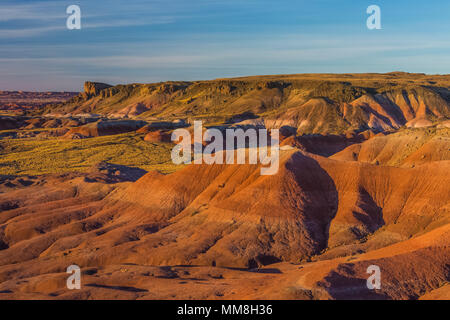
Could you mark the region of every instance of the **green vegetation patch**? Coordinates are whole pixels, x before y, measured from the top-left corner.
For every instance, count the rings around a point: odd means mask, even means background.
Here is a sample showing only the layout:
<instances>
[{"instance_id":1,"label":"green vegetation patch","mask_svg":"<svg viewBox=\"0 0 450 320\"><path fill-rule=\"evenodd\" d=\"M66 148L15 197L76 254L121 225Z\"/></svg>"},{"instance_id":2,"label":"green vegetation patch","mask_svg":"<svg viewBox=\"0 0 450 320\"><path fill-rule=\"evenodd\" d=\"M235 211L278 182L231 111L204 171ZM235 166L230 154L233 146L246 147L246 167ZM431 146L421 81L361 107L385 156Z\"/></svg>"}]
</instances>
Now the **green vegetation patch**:
<instances>
[{"instance_id":1,"label":"green vegetation patch","mask_svg":"<svg viewBox=\"0 0 450 320\"><path fill-rule=\"evenodd\" d=\"M47 140L23 139L6 139L0 140L0 175L35 175L51 173L60 173L72 171L89 171L90 167L99 162L104 161L116 164L137 167L147 170L157 170L164 173L170 173L181 167L173 164L170 155L173 145L169 143L150 143L143 140L144 135L133 133L124 134L77 140L51 139Z\"/></svg>"}]
</instances>

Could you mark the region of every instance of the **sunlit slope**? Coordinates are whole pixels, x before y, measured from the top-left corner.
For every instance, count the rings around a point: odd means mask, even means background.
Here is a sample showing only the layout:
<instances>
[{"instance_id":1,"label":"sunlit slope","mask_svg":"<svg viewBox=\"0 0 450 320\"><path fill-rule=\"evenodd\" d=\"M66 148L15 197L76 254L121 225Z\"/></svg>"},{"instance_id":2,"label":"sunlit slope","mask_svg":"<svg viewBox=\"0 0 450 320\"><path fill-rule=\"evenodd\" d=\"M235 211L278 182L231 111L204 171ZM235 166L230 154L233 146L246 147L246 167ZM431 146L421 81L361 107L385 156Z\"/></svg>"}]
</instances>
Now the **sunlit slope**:
<instances>
[{"instance_id":1,"label":"sunlit slope","mask_svg":"<svg viewBox=\"0 0 450 320\"><path fill-rule=\"evenodd\" d=\"M412 121L425 120L432 122L450 118L450 76L429 76L420 74L392 73L388 74L301 75L267 76L187 82L170 82L150 84L138 84L111 86L89 82L85 83L85 92L67 103L45 109L46 113L96 113L116 117L136 117L147 119L154 117L167 119L184 118L200 118L212 123L221 123L257 117L263 117L269 127L293 126L303 133L341 133L351 130L359 130L372 129L382 131L398 128Z\"/></svg>"}]
</instances>

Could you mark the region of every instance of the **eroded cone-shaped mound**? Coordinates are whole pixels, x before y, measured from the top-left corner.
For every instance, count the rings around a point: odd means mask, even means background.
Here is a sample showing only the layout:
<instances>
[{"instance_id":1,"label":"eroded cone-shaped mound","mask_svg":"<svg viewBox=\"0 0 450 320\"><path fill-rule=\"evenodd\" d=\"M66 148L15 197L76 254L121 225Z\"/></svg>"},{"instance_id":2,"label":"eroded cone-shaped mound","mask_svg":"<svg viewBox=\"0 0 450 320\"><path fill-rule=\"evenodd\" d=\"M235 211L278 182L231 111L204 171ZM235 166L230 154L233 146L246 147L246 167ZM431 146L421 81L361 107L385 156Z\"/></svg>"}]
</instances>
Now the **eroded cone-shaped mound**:
<instances>
[{"instance_id":1,"label":"eroded cone-shaped mound","mask_svg":"<svg viewBox=\"0 0 450 320\"><path fill-rule=\"evenodd\" d=\"M160 130L147 133L144 139L145 141L150 142L156 143L157 142L171 142L171 133L167 131L163 131Z\"/></svg>"},{"instance_id":2,"label":"eroded cone-shaped mound","mask_svg":"<svg viewBox=\"0 0 450 320\"><path fill-rule=\"evenodd\" d=\"M101 166L88 176L75 174L52 178L33 185L0 195L0 202L4 211L0 217L0 281L9 280L13 271L15 276L31 278L64 271L67 266L75 263L85 268L102 268L113 271L115 265L127 264L146 265L187 265L241 267L256 267L283 261L292 262L313 259L315 255L330 260L306 265L303 270L288 268L280 278L291 286L297 282L307 296L342 298L355 297L346 291L339 291L339 286L357 285L361 290L363 272L369 262L391 269L384 276L392 283L421 271L426 274L425 281L416 286L401 285L401 289L388 288L376 297L390 298L418 297L426 290L438 289L447 276L445 246L448 242L449 196L448 190L450 162L442 161L407 169L333 160L293 150L282 151L278 174L261 177L259 165L191 165L171 175L150 172L133 183L114 184L97 178L103 174L110 175L112 166ZM348 264L345 255L370 252ZM273 296L292 298L284 292L271 288ZM129 280L113 276L122 286ZM29 287L25 292L37 292L40 287ZM54 285L50 285L43 291L51 293Z\"/></svg>"},{"instance_id":3,"label":"eroded cone-shaped mound","mask_svg":"<svg viewBox=\"0 0 450 320\"><path fill-rule=\"evenodd\" d=\"M428 163L437 161L450 160L450 130L447 128L427 130L419 130L400 132L387 135L380 134L360 144L353 144L340 152L335 154L331 158L333 159L351 161L356 161L381 165L408 167L413 167Z\"/></svg>"},{"instance_id":4,"label":"eroded cone-shaped mound","mask_svg":"<svg viewBox=\"0 0 450 320\"><path fill-rule=\"evenodd\" d=\"M246 267L269 263L283 259L296 261L320 252L326 245L327 227L337 208L337 195L332 180L320 167L315 160L298 153L288 153L283 155L279 173L272 176L261 176L259 165L212 165L192 166L170 177L176 184L168 183L168 179L164 177L158 178L158 185L167 187L156 187L154 176L145 177L127 191L120 200L130 199L152 214L158 203L171 203L172 207L164 213L169 217L178 214L171 221L171 225L146 239L146 244L140 249L149 248L147 260L151 264L201 264ZM167 245L159 246L160 241L164 243L169 239L173 239ZM157 195L149 194L148 190L156 190ZM159 215L165 212L157 208Z\"/></svg>"},{"instance_id":5,"label":"eroded cone-shaped mound","mask_svg":"<svg viewBox=\"0 0 450 320\"><path fill-rule=\"evenodd\" d=\"M64 137L68 138L72 138L75 136L86 138L102 136L109 135L119 134L127 132L134 131L144 126L147 123L143 121L125 120L118 121L99 121L94 123L90 123L80 127L71 128Z\"/></svg>"}]
</instances>

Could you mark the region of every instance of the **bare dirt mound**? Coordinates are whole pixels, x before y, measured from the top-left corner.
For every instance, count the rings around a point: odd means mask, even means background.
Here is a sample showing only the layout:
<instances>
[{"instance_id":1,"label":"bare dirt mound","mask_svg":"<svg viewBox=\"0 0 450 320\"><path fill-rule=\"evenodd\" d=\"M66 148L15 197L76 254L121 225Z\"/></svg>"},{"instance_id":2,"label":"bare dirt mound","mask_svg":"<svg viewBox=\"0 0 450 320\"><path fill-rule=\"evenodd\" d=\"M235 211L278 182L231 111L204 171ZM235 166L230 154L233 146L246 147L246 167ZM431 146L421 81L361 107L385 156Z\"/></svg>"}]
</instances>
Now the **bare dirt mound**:
<instances>
[{"instance_id":1,"label":"bare dirt mound","mask_svg":"<svg viewBox=\"0 0 450 320\"><path fill-rule=\"evenodd\" d=\"M342 133L348 130L356 130L360 131L370 129L378 132L395 130L405 125L411 128L419 128L432 126L435 119L448 119L448 102L439 95L430 90L422 88L409 88L400 93L395 90L376 94L356 95L354 100L347 101L343 100L333 100L325 94L321 97L314 97L284 111L275 116L270 116L264 120L269 127L291 126L297 128L299 133L312 133L333 134Z\"/></svg>"},{"instance_id":2,"label":"bare dirt mound","mask_svg":"<svg viewBox=\"0 0 450 320\"><path fill-rule=\"evenodd\" d=\"M449 280L449 274L450 268L448 264L450 257L449 243L450 239L450 229L448 224L444 226L431 231L421 236L361 255L357 255L344 261L337 259L338 264L331 268L323 279L316 283L318 287L326 290L334 299L362 299L366 298L385 299L416 299L445 285ZM383 277L381 289L373 291L367 290L367 268L372 265L379 266ZM334 260L322 262L332 266Z\"/></svg>"},{"instance_id":3,"label":"bare dirt mound","mask_svg":"<svg viewBox=\"0 0 450 320\"><path fill-rule=\"evenodd\" d=\"M429 120L425 119L417 118L413 120L412 120L407 123L406 122L406 127L411 128L422 128L429 127L433 125L433 122Z\"/></svg>"},{"instance_id":4,"label":"bare dirt mound","mask_svg":"<svg viewBox=\"0 0 450 320\"><path fill-rule=\"evenodd\" d=\"M450 160L450 131L446 128L438 129L433 128L429 129L406 130L387 135L379 135L369 140L359 144L355 144L336 154L330 158L349 161L356 161L381 165L408 167L412 167L435 161L441 161Z\"/></svg>"},{"instance_id":5,"label":"bare dirt mound","mask_svg":"<svg viewBox=\"0 0 450 320\"><path fill-rule=\"evenodd\" d=\"M22 125L21 121L18 121L17 118L11 117L6 117L0 116L0 131L3 130L17 129L18 128Z\"/></svg>"},{"instance_id":6,"label":"bare dirt mound","mask_svg":"<svg viewBox=\"0 0 450 320\"><path fill-rule=\"evenodd\" d=\"M83 126L79 127L72 128L66 133L65 138L71 138L75 137L82 138L86 138L117 134L124 133L137 130L144 126L147 123L143 121L126 120L114 121L111 120L107 121L101 120L96 122L87 124Z\"/></svg>"},{"instance_id":7,"label":"bare dirt mound","mask_svg":"<svg viewBox=\"0 0 450 320\"><path fill-rule=\"evenodd\" d=\"M171 132L165 131L163 131L159 130L161 131L156 131L147 133L145 137L144 136L144 141L151 142L171 142Z\"/></svg>"},{"instance_id":8,"label":"bare dirt mound","mask_svg":"<svg viewBox=\"0 0 450 320\"><path fill-rule=\"evenodd\" d=\"M291 136L283 140L280 137L281 145L290 145L307 152L327 157L331 156L345 149L350 146L363 142L371 135L371 132L364 132L359 134L350 133L346 135L313 135Z\"/></svg>"},{"instance_id":9,"label":"bare dirt mound","mask_svg":"<svg viewBox=\"0 0 450 320\"><path fill-rule=\"evenodd\" d=\"M448 160L407 169L333 160L294 150L282 152L279 172L272 176L261 176L259 165L191 165L168 176L152 171L133 183L142 173L134 173L131 178L126 178L128 169L100 163L90 174L74 174L31 179L34 184L0 194L1 213L0 219L0 289L6 297L41 297L70 296L74 298L120 296L124 298L153 298L167 296L169 292L160 289L150 293L155 278L170 291L179 287L171 279L189 281L189 272L207 272L210 288L197 294L206 298L231 297L232 293L219 285L221 278L213 273L218 272L240 280L232 290L240 290L234 298L262 297L307 298L353 298L362 297L392 299L417 298L442 286L448 279L448 227L450 219ZM73 263L81 266L90 281L77 296L62 289L65 269ZM368 263L380 265L389 284L378 293L362 291ZM253 276L244 276L245 271L228 271L220 267L245 268L261 268L269 273L282 274L277 277L257 273ZM272 284L272 294L263 288L257 293L247 287ZM406 282L417 273L419 279L413 285ZM187 289L183 289L179 295L194 295ZM300 269L286 262L302 264ZM162 266L185 265L175 269ZM28 280L20 284L19 278Z\"/></svg>"},{"instance_id":10,"label":"bare dirt mound","mask_svg":"<svg viewBox=\"0 0 450 320\"><path fill-rule=\"evenodd\" d=\"M111 117L124 118L132 118L137 116L149 110L150 108L143 103L135 103L122 109L115 113L110 114Z\"/></svg>"}]
</instances>

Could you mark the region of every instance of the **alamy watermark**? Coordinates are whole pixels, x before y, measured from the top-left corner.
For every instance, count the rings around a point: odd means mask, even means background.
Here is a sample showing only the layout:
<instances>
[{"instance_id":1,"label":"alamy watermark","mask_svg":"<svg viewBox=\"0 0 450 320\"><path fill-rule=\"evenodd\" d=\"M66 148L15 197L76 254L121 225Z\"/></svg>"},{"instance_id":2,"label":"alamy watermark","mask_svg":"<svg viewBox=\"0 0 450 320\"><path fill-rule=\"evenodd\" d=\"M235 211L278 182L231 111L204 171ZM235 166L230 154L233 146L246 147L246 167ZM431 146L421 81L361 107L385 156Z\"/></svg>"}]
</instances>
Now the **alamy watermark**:
<instances>
[{"instance_id":1,"label":"alamy watermark","mask_svg":"<svg viewBox=\"0 0 450 320\"><path fill-rule=\"evenodd\" d=\"M67 279L66 284L67 288L70 290L78 289L77 290L81 289L81 270L79 266L75 265L72 265L67 268L66 273L71 274Z\"/></svg>"},{"instance_id":2,"label":"alamy watermark","mask_svg":"<svg viewBox=\"0 0 450 320\"><path fill-rule=\"evenodd\" d=\"M381 270L379 266L375 265L370 265L367 269L366 273L371 274L367 280L367 288L370 290L377 290L381 289Z\"/></svg>"},{"instance_id":3,"label":"alamy watermark","mask_svg":"<svg viewBox=\"0 0 450 320\"><path fill-rule=\"evenodd\" d=\"M371 5L367 7L366 13L370 15L367 19L366 23L368 30L378 30L382 29L381 24L381 8L377 5ZM67 29L72 30L77 30L81 29L81 10L80 6L76 5L71 5L67 7L66 12L69 16L66 22Z\"/></svg>"},{"instance_id":4,"label":"alamy watermark","mask_svg":"<svg viewBox=\"0 0 450 320\"><path fill-rule=\"evenodd\" d=\"M367 28L370 30L379 30L382 28L381 25L381 8L377 5L371 5L367 8L366 12L370 15L367 20Z\"/></svg>"},{"instance_id":5,"label":"alamy watermark","mask_svg":"<svg viewBox=\"0 0 450 320\"><path fill-rule=\"evenodd\" d=\"M191 163L198 164L261 164L261 175L273 175L277 173L279 168L279 129L272 129L270 132L266 129L250 129L244 130L240 128L236 129L225 129L225 136L222 130L212 128L203 132L203 126L202 121L194 121L194 137L191 136L191 132L185 129L178 129L173 132L171 138L176 145L172 150L171 157L174 164L187 164ZM205 147L205 142L209 142Z\"/></svg>"},{"instance_id":6,"label":"alamy watermark","mask_svg":"<svg viewBox=\"0 0 450 320\"><path fill-rule=\"evenodd\" d=\"M72 30L77 30L81 29L81 8L77 5L71 5L67 7L66 12L69 16L67 19L66 23L67 29Z\"/></svg>"}]
</instances>

